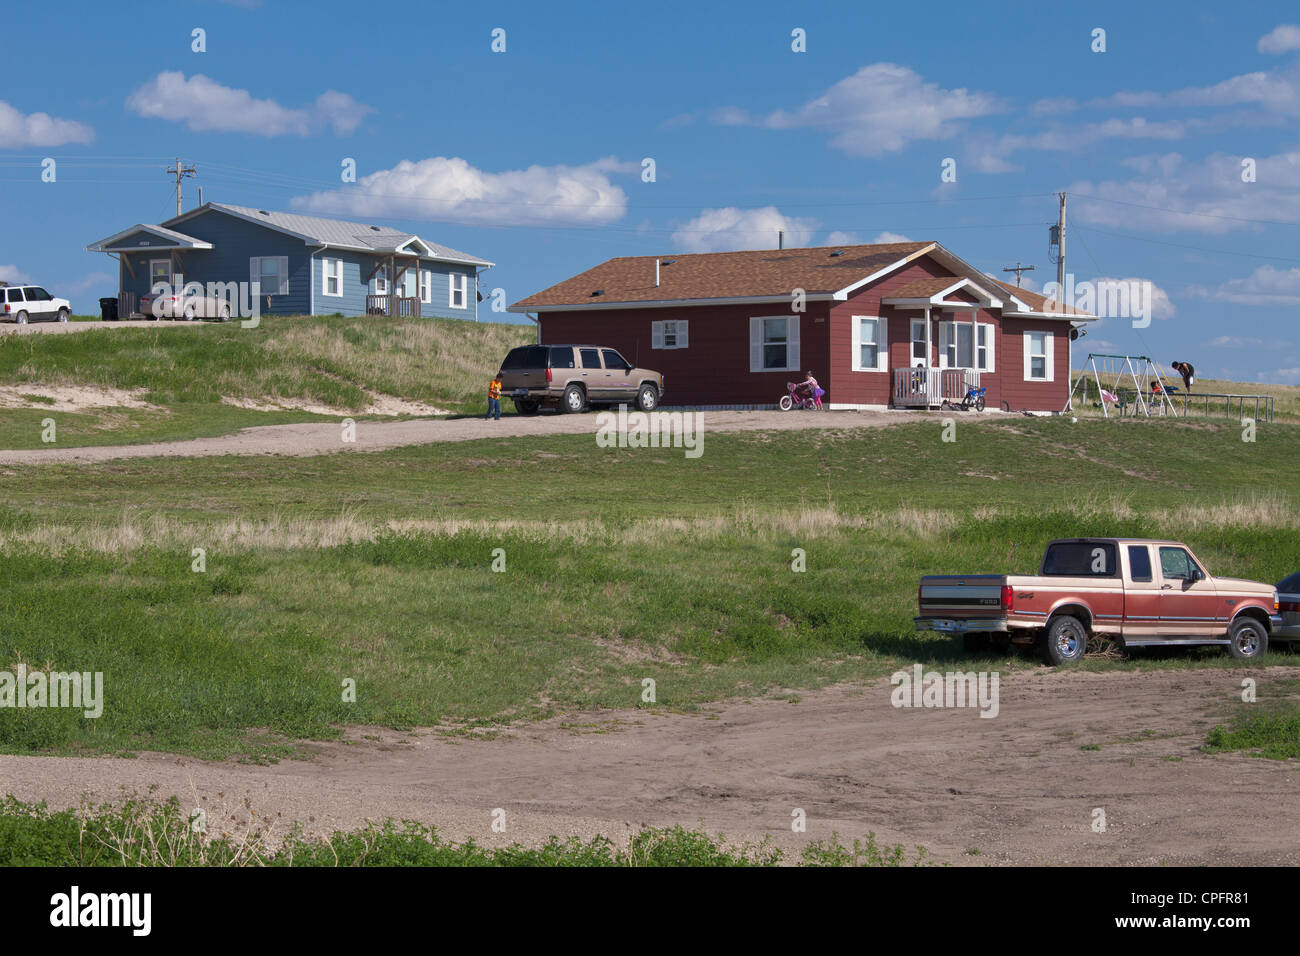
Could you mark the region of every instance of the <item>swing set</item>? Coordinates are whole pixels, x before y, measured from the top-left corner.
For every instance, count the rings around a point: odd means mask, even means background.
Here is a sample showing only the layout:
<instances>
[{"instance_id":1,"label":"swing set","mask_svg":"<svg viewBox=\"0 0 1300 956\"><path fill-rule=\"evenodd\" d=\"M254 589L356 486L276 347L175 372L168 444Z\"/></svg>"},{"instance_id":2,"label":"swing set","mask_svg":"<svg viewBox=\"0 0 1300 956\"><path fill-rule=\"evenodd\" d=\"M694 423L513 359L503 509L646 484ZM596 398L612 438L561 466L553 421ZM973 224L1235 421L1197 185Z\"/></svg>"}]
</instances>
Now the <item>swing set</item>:
<instances>
[{"instance_id":1,"label":"swing set","mask_svg":"<svg viewBox=\"0 0 1300 956\"><path fill-rule=\"evenodd\" d=\"M1095 386L1097 400L1105 417L1109 417L1108 404L1117 404L1120 415L1131 402L1135 412L1149 418L1155 413L1178 417L1178 410L1175 405L1165 373L1159 364L1149 357L1099 353L1090 353L1084 364L1083 373L1075 382L1063 411L1073 411L1076 394L1080 396L1080 401L1085 404L1089 401L1089 381Z\"/></svg>"}]
</instances>

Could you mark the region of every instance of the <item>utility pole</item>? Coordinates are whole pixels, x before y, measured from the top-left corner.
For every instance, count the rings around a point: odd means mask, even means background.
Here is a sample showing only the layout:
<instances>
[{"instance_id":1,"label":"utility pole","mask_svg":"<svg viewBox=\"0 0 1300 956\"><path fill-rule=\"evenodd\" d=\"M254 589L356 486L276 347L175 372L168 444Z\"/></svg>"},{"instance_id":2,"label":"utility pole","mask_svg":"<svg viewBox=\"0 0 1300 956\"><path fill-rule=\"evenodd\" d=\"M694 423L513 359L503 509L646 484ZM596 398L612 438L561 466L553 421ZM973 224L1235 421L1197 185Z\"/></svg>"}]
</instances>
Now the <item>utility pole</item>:
<instances>
[{"instance_id":1,"label":"utility pole","mask_svg":"<svg viewBox=\"0 0 1300 956\"><path fill-rule=\"evenodd\" d=\"M1031 271L1035 271L1035 265L1023 266L1018 259L1016 267L1004 267L1002 271L1008 273L1015 272L1017 276L1017 288L1021 287L1021 276L1023 272Z\"/></svg>"},{"instance_id":2,"label":"utility pole","mask_svg":"<svg viewBox=\"0 0 1300 956\"><path fill-rule=\"evenodd\" d=\"M193 178L197 172L194 166L182 166L181 160L177 157L174 168L170 167L164 168L164 174L175 177L176 189L176 213L179 217L182 212L182 178L187 177Z\"/></svg>"},{"instance_id":3,"label":"utility pole","mask_svg":"<svg viewBox=\"0 0 1300 956\"><path fill-rule=\"evenodd\" d=\"M1063 300L1065 285L1066 257L1066 194L1063 190L1059 194L1059 208L1057 229L1058 239L1057 279L1058 288Z\"/></svg>"}]
</instances>

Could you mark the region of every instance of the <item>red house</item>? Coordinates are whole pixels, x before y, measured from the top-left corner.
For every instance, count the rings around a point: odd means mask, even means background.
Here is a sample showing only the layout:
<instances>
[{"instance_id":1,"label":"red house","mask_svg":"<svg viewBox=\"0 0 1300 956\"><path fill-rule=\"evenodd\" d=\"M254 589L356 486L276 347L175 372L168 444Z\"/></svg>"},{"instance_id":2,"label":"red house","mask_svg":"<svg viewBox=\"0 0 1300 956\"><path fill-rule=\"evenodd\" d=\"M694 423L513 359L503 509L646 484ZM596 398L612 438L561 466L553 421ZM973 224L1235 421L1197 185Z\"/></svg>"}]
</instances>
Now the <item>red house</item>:
<instances>
[{"instance_id":1,"label":"red house","mask_svg":"<svg viewBox=\"0 0 1300 956\"><path fill-rule=\"evenodd\" d=\"M936 406L945 398L959 400L971 384L987 387L987 407L1045 412L1062 410L1068 398L1071 330L1096 317L993 279L934 242L901 243L612 259L512 305L509 311L536 315L541 344L588 343L611 346L635 363L665 374L664 404L703 407L771 407L786 391L786 383L811 369L824 389L831 409L874 409Z\"/></svg>"}]
</instances>

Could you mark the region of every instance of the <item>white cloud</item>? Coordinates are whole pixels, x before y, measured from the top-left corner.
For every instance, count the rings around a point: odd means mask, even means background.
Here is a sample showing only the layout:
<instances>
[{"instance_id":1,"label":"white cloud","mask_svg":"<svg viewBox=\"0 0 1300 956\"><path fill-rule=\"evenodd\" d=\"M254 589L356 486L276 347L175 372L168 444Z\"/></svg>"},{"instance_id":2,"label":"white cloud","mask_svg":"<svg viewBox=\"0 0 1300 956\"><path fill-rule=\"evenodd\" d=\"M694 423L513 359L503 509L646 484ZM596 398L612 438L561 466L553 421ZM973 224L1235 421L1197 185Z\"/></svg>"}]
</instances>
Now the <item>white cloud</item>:
<instances>
[{"instance_id":1,"label":"white cloud","mask_svg":"<svg viewBox=\"0 0 1300 956\"><path fill-rule=\"evenodd\" d=\"M1169 319L1175 316L1176 308L1165 290L1149 280L1131 276L1120 278L1106 276L1089 279L1095 298L1092 302L1081 298L1080 284L1076 281L1074 285L1074 301L1068 304L1099 314L1104 302L1115 303L1111 296L1110 290L1122 287L1127 290L1132 290L1139 286L1150 290L1150 300L1144 298L1141 304L1143 309L1149 308L1151 317L1155 319ZM1116 315L1112 313L1109 317L1120 318L1136 317L1128 315ZM1131 304L1128 311L1135 312L1135 308ZM1118 303L1124 303L1122 297ZM1144 297L1147 293L1141 292ZM1067 278L1067 291L1069 286Z\"/></svg>"},{"instance_id":2,"label":"white cloud","mask_svg":"<svg viewBox=\"0 0 1300 956\"><path fill-rule=\"evenodd\" d=\"M677 246L688 252L709 252L748 249L773 249L777 247L778 231L785 231L785 247L792 248L807 246L818 223L813 219L802 219L785 216L774 206L758 209L744 210L732 207L702 210L700 215L673 233L672 239Z\"/></svg>"},{"instance_id":3,"label":"white cloud","mask_svg":"<svg viewBox=\"0 0 1300 956\"><path fill-rule=\"evenodd\" d=\"M1287 368L1279 369L1271 373L1275 379L1285 384L1300 384L1300 367Z\"/></svg>"},{"instance_id":4,"label":"white cloud","mask_svg":"<svg viewBox=\"0 0 1300 956\"><path fill-rule=\"evenodd\" d=\"M1005 107L995 96L963 88L947 89L924 81L921 76L906 66L883 62L866 65L794 111L778 110L758 118L735 106L713 111L712 121L725 125L757 125L772 129L820 129L831 133L830 145L852 155L874 157L901 150L912 140L942 140L953 136L963 127L960 121L1001 112Z\"/></svg>"},{"instance_id":5,"label":"white cloud","mask_svg":"<svg viewBox=\"0 0 1300 956\"><path fill-rule=\"evenodd\" d=\"M74 143L83 144L93 142L94 132L92 128L82 123L50 116L43 112L24 114L6 102L0 100L0 148L47 147Z\"/></svg>"},{"instance_id":6,"label":"white cloud","mask_svg":"<svg viewBox=\"0 0 1300 956\"><path fill-rule=\"evenodd\" d=\"M1266 340L1255 337L1227 336L1217 336L1206 343L1206 347L1213 348L1240 348L1276 350L1290 347L1293 343L1277 340Z\"/></svg>"},{"instance_id":7,"label":"white cloud","mask_svg":"<svg viewBox=\"0 0 1300 956\"><path fill-rule=\"evenodd\" d=\"M340 136L351 134L373 109L340 92L332 90L322 93L309 107L287 108L270 99L256 99L246 90L227 87L201 74L188 78L180 71L164 71L132 93L126 101L127 107L141 116L183 122L194 132L238 132L270 137L285 135L309 136L328 128Z\"/></svg>"},{"instance_id":8,"label":"white cloud","mask_svg":"<svg viewBox=\"0 0 1300 956\"><path fill-rule=\"evenodd\" d=\"M117 276L102 272L92 272L76 280L58 286L58 294L64 297L81 294L94 287L117 282Z\"/></svg>"},{"instance_id":9,"label":"white cloud","mask_svg":"<svg viewBox=\"0 0 1300 956\"><path fill-rule=\"evenodd\" d=\"M1073 216L1081 222L1102 226L1117 226L1145 231L1169 232L1185 230L1217 234L1254 227L1251 221L1300 221L1300 151L1255 158L1256 182L1242 182L1242 156L1214 154L1198 162L1188 162L1179 154L1136 158L1124 164L1143 175L1126 181L1074 182L1066 190L1078 197L1071 207ZM1090 201L1089 197L1099 197L1102 201Z\"/></svg>"},{"instance_id":10,"label":"white cloud","mask_svg":"<svg viewBox=\"0 0 1300 956\"><path fill-rule=\"evenodd\" d=\"M1300 305L1300 266L1287 269L1277 268L1271 265L1261 265L1250 276L1229 280L1214 288L1196 286L1189 289L1189 293L1205 299L1248 305L1278 306L1283 305Z\"/></svg>"},{"instance_id":11,"label":"white cloud","mask_svg":"<svg viewBox=\"0 0 1300 956\"><path fill-rule=\"evenodd\" d=\"M294 198L290 205L303 212L371 218L429 219L491 225L604 224L621 219L627 210L627 195L610 180L610 174L639 172L640 164L623 162L611 157L580 166L536 166L496 173L479 170L460 157L437 157L413 162L405 159L392 168L366 175L353 185Z\"/></svg>"},{"instance_id":12,"label":"white cloud","mask_svg":"<svg viewBox=\"0 0 1300 956\"><path fill-rule=\"evenodd\" d=\"M1126 91L1092 101L1089 105L1096 107L1148 108L1157 106L1170 107L1213 107L1255 105L1268 111L1290 116L1300 115L1300 64L1292 64L1276 70L1255 72L1233 76L1218 83L1202 87L1186 87L1168 92L1154 91Z\"/></svg>"},{"instance_id":13,"label":"white cloud","mask_svg":"<svg viewBox=\"0 0 1300 956\"><path fill-rule=\"evenodd\" d=\"M874 244L905 243L915 241L907 237L897 233L887 231L883 231L870 241Z\"/></svg>"},{"instance_id":14,"label":"white cloud","mask_svg":"<svg viewBox=\"0 0 1300 956\"><path fill-rule=\"evenodd\" d=\"M856 233L838 230L834 230L828 234L823 244L827 246L842 246L864 244L861 236Z\"/></svg>"},{"instance_id":15,"label":"white cloud","mask_svg":"<svg viewBox=\"0 0 1300 956\"><path fill-rule=\"evenodd\" d=\"M24 284L32 282L31 277L20 271L14 265L0 265L0 280L10 284Z\"/></svg>"},{"instance_id":16,"label":"white cloud","mask_svg":"<svg viewBox=\"0 0 1300 956\"><path fill-rule=\"evenodd\" d=\"M1280 54L1292 51L1300 50L1300 26L1286 24L1282 24L1259 39L1257 46L1259 52L1267 54Z\"/></svg>"}]
</instances>

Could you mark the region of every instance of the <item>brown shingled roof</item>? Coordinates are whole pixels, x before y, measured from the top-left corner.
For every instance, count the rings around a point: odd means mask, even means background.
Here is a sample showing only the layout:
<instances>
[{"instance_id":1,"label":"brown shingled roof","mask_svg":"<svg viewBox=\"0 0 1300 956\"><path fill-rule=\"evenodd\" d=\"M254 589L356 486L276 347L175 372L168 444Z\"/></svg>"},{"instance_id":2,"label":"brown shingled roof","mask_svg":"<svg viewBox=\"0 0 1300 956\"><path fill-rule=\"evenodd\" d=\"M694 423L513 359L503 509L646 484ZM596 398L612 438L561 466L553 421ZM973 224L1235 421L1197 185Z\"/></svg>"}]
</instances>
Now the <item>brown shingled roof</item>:
<instances>
[{"instance_id":1,"label":"brown shingled roof","mask_svg":"<svg viewBox=\"0 0 1300 956\"><path fill-rule=\"evenodd\" d=\"M932 246L932 242L899 243L657 256L618 257L513 304L511 312L557 306L789 296L794 288L803 288L809 295L835 292ZM655 286L655 259L660 261L660 286Z\"/></svg>"},{"instance_id":2,"label":"brown shingled roof","mask_svg":"<svg viewBox=\"0 0 1300 956\"><path fill-rule=\"evenodd\" d=\"M889 292L889 298L928 298L962 281L962 277L952 276L917 278Z\"/></svg>"},{"instance_id":3,"label":"brown shingled roof","mask_svg":"<svg viewBox=\"0 0 1300 956\"><path fill-rule=\"evenodd\" d=\"M1032 310L1067 315L1076 315L1089 318L1095 318L1092 314L1080 309L1054 301L1038 293L1031 292L1025 289L1011 286L1004 282L989 277L991 281L1029 306Z\"/></svg>"}]
</instances>

